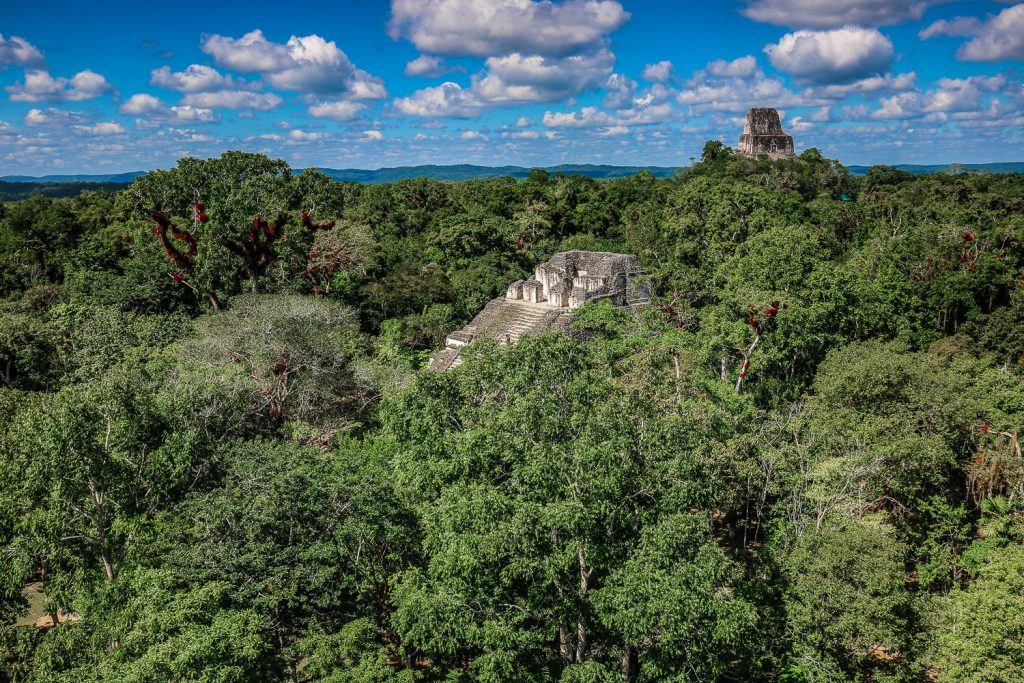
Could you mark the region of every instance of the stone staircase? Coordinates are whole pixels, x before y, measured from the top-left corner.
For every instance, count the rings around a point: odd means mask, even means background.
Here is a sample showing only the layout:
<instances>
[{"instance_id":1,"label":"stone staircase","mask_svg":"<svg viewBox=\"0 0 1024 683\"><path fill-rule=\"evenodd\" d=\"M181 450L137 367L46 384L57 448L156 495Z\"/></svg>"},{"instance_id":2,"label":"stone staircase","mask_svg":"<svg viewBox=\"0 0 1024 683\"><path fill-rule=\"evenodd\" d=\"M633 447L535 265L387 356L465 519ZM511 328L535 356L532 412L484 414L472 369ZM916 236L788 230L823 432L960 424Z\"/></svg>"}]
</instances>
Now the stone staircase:
<instances>
[{"instance_id":1,"label":"stone staircase","mask_svg":"<svg viewBox=\"0 0 1024 683\"><path fill-rule=\"evenodd\" d=\"M533 304L521 301L511 301L505 300L500 311L500 323L493 328L494 336L499 341L505 341L505 334L512 343L517 342L524 334L538 334L549 329L558 318L565 313L564 309L559 309L539 304Z\"/></svg>"},{"instance_id":2,"label":"stone staircase","mask_svg":"<svg viewBox=\"0 0 1024 683\"><path fill-rule=\"evenodd\" d=\"M559 325L567 319L569 314L566 308L509 299L499 297L489 302L465 329L449 335L448 345L433 355L428 364L428 369L441 372L459 366L462 362L461 355L470 341L483 338L490 338L502 343L516 343L524 335L539 334Z\"/></svg>"}]
</instances>

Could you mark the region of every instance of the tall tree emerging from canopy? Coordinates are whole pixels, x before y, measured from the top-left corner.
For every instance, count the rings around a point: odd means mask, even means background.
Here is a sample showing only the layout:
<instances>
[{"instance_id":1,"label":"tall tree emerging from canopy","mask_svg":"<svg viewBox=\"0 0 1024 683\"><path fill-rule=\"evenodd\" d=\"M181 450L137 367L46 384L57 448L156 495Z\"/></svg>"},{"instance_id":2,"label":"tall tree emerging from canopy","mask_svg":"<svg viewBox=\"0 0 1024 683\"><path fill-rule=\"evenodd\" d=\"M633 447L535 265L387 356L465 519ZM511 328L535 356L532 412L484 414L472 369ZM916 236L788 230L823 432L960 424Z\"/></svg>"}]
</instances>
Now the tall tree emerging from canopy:
<instances>
[{"instance_id":1,"label":"tall tree emerging from canopy","mask_svg":"<svg viewBox=\"0 0 1024 683\"><path fill-rule=\"evenodd\" d=\"M245 152L227 152L215 159L183 158L174 169L152 172L138 179L121 199L122 207L151 219L155 236L169 261L168 277L205 295L216 310L222 298L245 288L256 294L260 282L275 264L282 263L289 274L301 271L315 232L335 226L331 216L340 213L340 194L331 191L329 179L314 170L293 176L287 162ZM278 273L277 280L285 279L285 273Z\"/></svg>"}]
</instances>

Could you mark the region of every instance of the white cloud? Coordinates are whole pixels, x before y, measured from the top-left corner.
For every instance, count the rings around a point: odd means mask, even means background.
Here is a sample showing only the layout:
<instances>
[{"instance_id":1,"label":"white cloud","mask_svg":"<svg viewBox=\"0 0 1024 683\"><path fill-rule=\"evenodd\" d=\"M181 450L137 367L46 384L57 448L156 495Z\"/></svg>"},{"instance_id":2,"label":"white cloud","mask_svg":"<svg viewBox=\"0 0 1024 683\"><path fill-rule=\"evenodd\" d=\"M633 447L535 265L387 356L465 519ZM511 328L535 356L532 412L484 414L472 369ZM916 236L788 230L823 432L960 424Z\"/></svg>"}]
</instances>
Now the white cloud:
<instances>
[{"instance_id":1,"label":"white cloud","mask_svg":"<svg viewBox=\"0 0 1024 683\"><path fill-rule=\"evenodd\" d=\"M408 97L395 99L393 103L394 110L401 114L409 116L440 118L469 118L479 115L482 105L470 91L453 82L445 82L438 86L421 89L413 93Z\"/></svg>"},{"instance_id":2,"label":"white cloud","mask_svg":"<svg viewBox=\"0 0 1024 683\"><path fill-rule=\"evenodd\" d=\"M6 39L0 33L0 66L38 67L43 65L45 61L42 54L38 49L23 38L13 35Z\"/></svg>"},{"instance_id":3,"label":"white cloud","mask_svg":"<svg viewBox=\"0 0 1024 683\"><path fill-rule=\"evenodd\" d=\"M379 130L366 130L361 133L365 136L364 140L373 141L378 141L384 139L384 135Z\"/></svg>"},{"instance_id":4,"label":"white cloud","mask_svg":"<svg viewBox=\"0 0 1024 683\"><path fill-rule=\"evenodd\" d=\"M156 97L152 95L143 93L133 95L119 107L119 112L123 114L136 115L148 115L160 113L166 111L167 107Z\"/></svg>"},{"instance_id":5,"label":"white cloud","mask_svg":"<svg viewBox=\"0 0 1024 683\"><path fill-rule=\"evenodd\" d=\"M442 59L431 55L420 55L420 56L408 62L404 70L404 75L409 76L417 76L436 77L444 74L451 70L447 66Z\"/></svg>"},{"instance_id":6,"label":"white cloud","mask_svg":"<svg viewBox=\"0 0 1024 683\"><path fill-rule=\"evenodd\" d=\"M977 28L974 38L963 44L957 51L957 58L964 61L993 62L1008 60L1024 61L1024 2L1006 9Z\"/></svg>"},{"instance_id":7,"label":"white cloud","mask_svg":"<svg viewBox=\"0 0 1024 683\"><path fill-rule=\"evenodd\" d=\"M40 70L26 71L24 83L17 83L5 88L10 94L10 100L20 102L43 102L82 101L96 98L114 89L102 75L87 69L76 74L70 79L62 77L52 77L48 72Z\"/></svg>"},{"instance_id":8,"label":"white cloud","mask_svg":"<svg viewBox=\"0 0 1024 683\"><path fill-rule=\"evenodd\" d=\"M939 79L935 84L939 87L923 92L918 91L901 93L879 99L879 108L873 111L863 105L843 108L843 115L849 119L860 119L869 118L879 120L915 118L925 116L941 122L951 115L972 115L977 112L999 106L992 95L1003 92L1008 82L1006 74L999 74L995 76L977 76L960 79Z\"/></svg>"},{"instance_id":9,"label":"white cloud","mask_svg":"<svg viewBox=\"0 0 1024 683\"><path fill-rule=\"evenodd\" d=\"M548 57L536 55L522 55L517 53L500 57L492 57L486 60L487 71L485 77L474 79L472 89L474 97L484 103L502 105L559 101L581 93L599 88L613 71L615 56L605 48L596 52L566 57Z\"/></svg>"},{"instance_id":10,"label":"white cloud","mask_svg":"<svg viewBox=\"0 0 1024 683\"><path fill-rule=\"evenodd\" d=\"M97 136L122 134L126 132L122 124L118 122L101 122L90 126L82 125L76 125L74 130L87 135L95 135Z\"/></svg>"},{"instance_id":11,"label":"white cloud","mask_svg":"<svg viewBox=\"0 0 1024 683\"><path fill-rule=\"evenodd\" d=\"M460 137L464 140L487 140L487 137L481 133L477 131L467 130L463 131Z\"/></svg>"},{"instance_id":12,"label":"white cloud","mask_svg":"<svg viewBox=\"0 0 1024 683\"><path fill-rule=\"evenodd\" d=\"M960 37L970 35L976 32L980 28L982 21L975 17L956 17L950 20L939 20L934 22L924 29L918 32L918 37L923 40L926 40L936 36L945 36Z\"/></svg>"},{"instance_id":13,"label":"white cloud","mask_svg":"<svg viewBox=\"0 0 1024 683\"><path fill-rule=\"evenodd\" d=\"M207 92L235 88L243 84L236 83L230 76L226 76L211 67L192 63L184 72L172 72L167 65L151 71L150 84L186 93Z\"/></svg>"},{"instance_id":14,"label":"white cloud","mask_svg":"<svg viewBox=\"0 0 1024 683\"><path fill-rule=\"evenodd\" d=\"M535 125L536 122L532 119L525 116L520 116L515 122L514 126L521 128L529 127Z\"/></svg>"},{"instance_id":15,"label":"white cloud","mask_svg":"<svg viewBox=\"0 0 1024 683\"><path fill-rule=\"evenodd\" d=\"M219 66L244 73L258 73L270 85L276 88L307 93L345 93L354 99L381 99L387 96L383 81L356 67L335 43L314 34L302 37L292 35L285 45L268 41L260 30L254 30L237 39L220 35L207 36L202 42L201 49L212 56Z\"/></svg>"},{"instance_id":16,"label":"white cloud","mask_svg":"<svg viewBox=\"0 0 1024 683\"><path fill-rule=\"evenodd\" d=\"M273 93L261 93L239 90L222 90L211 92L200 92L187 94L182 101L185 105L211 109L251 109L261 111L266 111L278 107L282 102L281 97Z\"/></svg>"},{"instance_id":17,"label":"white cloud","mask_svg":"<svg viewBox=\"0 0 1024 683\"><path fill-rule=\"evenodd\" d=\"M508 131L502 132L500 137L507 139L537 139L541 137L541 133L537 131L525 130L519 130L515 131Z\"/></svg>"},{"instance_id":18,"label":"white cloud","mask_svg":"<svg viewBox=\"0 0 1024 683\"><path fill-rule=\"evenodd\" d=\"M743 15L754 21L783 26L818 28L835 28L850 25L870 27L893 25L920 20L929 7L943 2L943 0L747 0L747 7L741 11Z\"/></svg>"},{"instance_id":19,"label":"white cloud","mask_svg":"<svg viewBox=\"0 0 1024 683\"><path fill-rule=\"evenodd\" d=\"M642 74L643 80L653 83L666 83L672 76L674 71L674 67L671 61L664 60L653 64L647 64L644 68Z\"/></svg>"},{"instance_id":20,"label":"white cloud","mask_svg":"<svg viewBox=\"0 0 1024 683\"><path fill-rule=\"evenodd\" d=\"M211 109L186 105L170 106L170 113L174 120L180 123L206 123L214 121L215 117Z\"/></svg>"},{"instance_id":21,"label":"white cloud","mask_svg":"<svg viewBox=\"0 0 1024 683\"><path fill-rule=\"evenodd\" d=\"M293 141L314 141L322 139L326 136L321 133L303 131L298 129L293 129L288 133L288 138Z\"/></svg>"},{"instance_id":22,"label":"white cloud","mask_svg":"<svg viewBox=\"0 0 1024 683\"><path fill-rule=\"evenodd\" d=\"M706 68L709 74L716 77L727 78L749 78L755 75L758 71L756 59L751 54L731 61L727 61L719 59L709 63Z\"/></svg>"},{"instance_id":23,"label":"white cloud","mask_svg":"<svg viewBox=\"0 0 1024 683\"><path fill-rule=\"evenodd\" d=\"M137 125L150 126L160 122L193 123L206 123L216 120L211 109L184 105L169 107L156 97L146 93L134 94L118 108L119 113L124 114L138 116Z\"/></svg>"},{"instance_id":24,"label":"white cloud","mask_svg":"<svg viewBox=\"0 0 1024 683\"><path fill-rule=\"evenodd\" d=\"M900 92L912 89L916 86L916 72L908 72L900 74L886 74L882 76L875 76L844 84L829 85L813 89L813 93L828 97L842 98L852 94L880 94Z\"/></svg>"},{"instance_id":25,"label":"white cloud","mask_svg":"<svg viewBox=\"0 0 1024 683\"><path fill-rule=\"evenodd\" d=\"M568 0L559 3L519 0L393 0L389 32L394 39L405 37L423 52L445 56L466 55L484 57L516 53L561 57L581 51L601 43L605 35L620 28L630 17L616 0Z\"/></svg>"},{"instance_id":26,"label":"white cloud","mask_svg":"<svg viewBox=\"0 0 1024 683\"><path fill-rule=\"evenodd\" d=\"M703 69L696 71L675 96L676 103L689 107L691 115L701 115L711 111L739 112L753 106L764 106L769 104L776 107L805 106L820 106L826 103L817 98L795 93L786 87L781 79L767 76L758 68L750 77L730 76L714 76L711 72L740 74L745 73L745 69L730 66L729 61L722 66L712 62Z\"/></svg>"},{"instance_id":27,"label":"white cloud","mask_svg":"<svg viewBox=\"0 0 1024 683\"><path fill-rule=\"evenodd\" d=\"M27 125L43 125L48 122L47 116L40 109L32 108L25 114L24 121Z\"/></svg>"},{"instance_id":28,"label":"white cloud","mask_svg":"<svg viewBox=\"0 0 1024 683\"><path fill-rule=\"evenodd\" d=\"M613 126L603 130L599 134L602 136L616 136L628 134L630 129L625 126Z\"/></svg>"},{"instance_id":29,"label":"white cloud","mask_svg":"<svg viewBox=\"0 0 1024 683\"><path fill-rule=\"evenodd\" d=\"M605 87L606 96L603 104L605 107L613 109L624 109L631 106L636 93L637 83L627 77L613 72L608 78Z\"/></svg>"},{"instance_id":30,"label":"white cloud","mask_svg":"<svg viewBox=\"0 0 1024 683\"><path fill-rule=\"evenodd\" d=\"M611 113L600 110L595 107L585 107L573 112L544 112L543 125L550 128L603 128L607 129L666 122L675 118L677 114L669 103L660 103L650 106L640 106Z\"/></svg>"},{"instance_id":31,"label":"white cloud","mask_svg":"<svg viewBox=\"0 0 1024 683\"><path fill-rule=\"evenodd\" d=\"M848 82L888 71L894 56L893 43L877 30L852 27L826 31L798 31L784 35L777 44L769 44L764 49L773 66L804 81L819 84Z\"/></svg>"},{"instance_id":32,"label":"white cloud","mask_svg":"<svg viewBox=\"0 0 1024 683\"><path fill-rule=\"evenodd\" d=\"M319 118L325 118L340 121L350 121L358 117L361 112L366 109L366 105L362 103L345 100L333 101L322 102L312 105L308 109L308 113L313 116Z\"/></svg>"}]
</instances>

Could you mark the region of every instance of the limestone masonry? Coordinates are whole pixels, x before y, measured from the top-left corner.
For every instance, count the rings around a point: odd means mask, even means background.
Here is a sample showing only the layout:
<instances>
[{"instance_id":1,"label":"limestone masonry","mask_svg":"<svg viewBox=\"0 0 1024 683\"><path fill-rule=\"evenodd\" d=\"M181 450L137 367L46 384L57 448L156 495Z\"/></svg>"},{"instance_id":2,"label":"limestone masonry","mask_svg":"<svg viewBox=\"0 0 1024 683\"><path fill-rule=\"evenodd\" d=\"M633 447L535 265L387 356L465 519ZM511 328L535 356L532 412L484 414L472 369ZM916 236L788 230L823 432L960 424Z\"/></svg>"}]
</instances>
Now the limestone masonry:
<instances>
[{"instance_id":1,"label":"limestone masonry","mask_svg":"<svg viewBox=\"0 0 1024 683\"><path fill-rule=\"evenodd\" d=\"M645 273L634 255L575 250L556 254L548 261L537 267L533 278L516 281L510 284L504 297L495 298L464 328L447 336L445 348L433 355L427 369L442 371L461 365L460 351L474 339L489 338L508 344L515 343L523 334L535 334L551 329L565 329L570 319L570 311L587 302L608 299L616 306L635 305L649 302L650 294L648 284L635 278Z\"/></svg>"},{"instance_id":2,"label":"limestone masonry","mask_svg":"<svg viewBox=\"0 0 1024 683\"><path fill-rule=\"evenodd\" d=\"M746 115L743 132L739 140L737 151L741 156L756 157L763 154L772 159L792 159L794 155L794 145L792 137L785 134L781 127L780 118L777 110L772 108L751 108Z\"/></svg>"}]
</instances>

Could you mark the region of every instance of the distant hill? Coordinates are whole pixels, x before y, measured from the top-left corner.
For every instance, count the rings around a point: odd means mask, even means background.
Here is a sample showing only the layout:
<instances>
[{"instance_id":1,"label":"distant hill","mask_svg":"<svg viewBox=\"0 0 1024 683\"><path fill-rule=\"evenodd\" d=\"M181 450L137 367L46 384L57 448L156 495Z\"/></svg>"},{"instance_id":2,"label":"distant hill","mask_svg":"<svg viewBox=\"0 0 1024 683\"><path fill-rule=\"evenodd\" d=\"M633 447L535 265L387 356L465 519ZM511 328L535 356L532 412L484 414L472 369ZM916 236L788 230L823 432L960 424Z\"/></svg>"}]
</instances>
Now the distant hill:
<instances>
[{"instance_id":1,"label":"distant hill","mask_svg":"<svg viewBox=\"0 0 1024 683\"><path fill-rule=\"evenodd\" d=\"M449 180L453 181L508 176L515 178L526 178L531 170L531 167L513 166L503 166L497 167L470 165L427 165L384 168L374 170L358 169L341 169L319 168L321 172L336 180L366 183L387 183L407 179L425 177L436 180ZM543 168L551 174L562 173L569 175L582 175L597 179L606 179L630 176L645 170L657 177L672 177L679 167L594 165L584 164L565 164Z\"/></svg>"},{"instance_id":2,"label":"distant hill","mask_svg":"<svg viewBox=\"0 0 1024 683\"><path fill-rule=\"evenodd\" d=\"M968 164L936 165L897 164L892 167L915 174L945 173L1024 173L1024 162L1000 162L998 163ZM857 175L865 175L871 167L859 165L846 166L851 173Z\"/></svg>"},{"instance_id":3,"label":"distant hill","mask_svg":"<svg viewBox=\"0 0 1024 683\"><path fill-rule=\"evenodd\" d=\"M532 169L528 167L509 165L496 167L462 164L458 165L420 165L374 169L342 169L320 168L321 172L336 180L364 183L389 183L401 180L424 177L436 180L455 181L499 177L526 178ZM87 174L32 176L0 176L0 201L12 201L38 194L54 197L75 196L83 191L100 189L107 190L121 189L146 172L140 171L95 176ZM581 175L596 179L620 178L646 171L659 178L672 177L681 167L596 165L586 164L564 164L543 168L551 174ZM1001 163L933 165L897 164L894 168L917 174L940 173L1024 173L1024 162L999 162ZM862 165L852 165L847 167L854 175L865 175L871 167Z\"/></svg>"},{"instance_id":4,"label":"distant hill","mask_svg":"<svg viewBox=\"0 0 1024 683\"><path fill-rule=\"evenodd\" d=\"M137 178L146 174L144 170L124 173L103 175L80 174L70 175L49 175L37 177L16 175L0 176L0 181L11 183L56 183L77 182L100 183L118 183L129 184Z\"/></svg>"},{"instance_id":5,"label":"distant hill","mask_svg":"<svg viewBox=\"0 0 1024 683\"><path fill-rule=\"evenodd\" d=\"M99 190L110 191L120 190L129 186L130 182L95 182L73 181L25 182L8 182L0 180L0 202L11 201L17 201L37 195L41 195L53 198L75 197L83 192Z\"/></svg>"}]
</instances>

